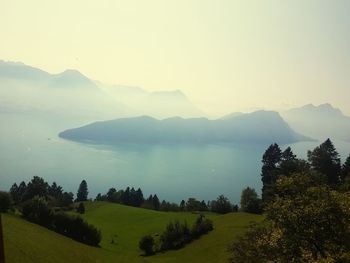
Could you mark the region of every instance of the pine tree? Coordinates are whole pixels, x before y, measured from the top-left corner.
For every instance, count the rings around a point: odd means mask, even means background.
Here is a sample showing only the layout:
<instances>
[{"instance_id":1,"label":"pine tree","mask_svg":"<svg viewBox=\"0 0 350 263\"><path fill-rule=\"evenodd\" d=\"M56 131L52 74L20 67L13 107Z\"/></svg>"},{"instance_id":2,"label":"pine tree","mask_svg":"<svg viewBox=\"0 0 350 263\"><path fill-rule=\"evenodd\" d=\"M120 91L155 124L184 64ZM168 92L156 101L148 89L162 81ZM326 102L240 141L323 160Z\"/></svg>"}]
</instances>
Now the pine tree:
<instances>
[{"instance_id":1,"label":"pine tree","mask_svg":"<svg viewBox=\"0 0 350 263\"><path fill-rule=\"evenodd\" d=\"M87 183L84 179L81 183L77 192L77 197L76 201L78 202L87 201L88 193L88 188Z\"/></svg>"},{"instance_id":2,"label":"pine tree","mask_svg":"<svg viewBox=\"0 0 350 263\"><path fill-rule=\"evenodd\" d=\"M312 169L325 175L327 179L328 184L334 186L340 182L341 168L341 164L339 155L330 139L327 139L326 141L317 147L312 151L308 151L308 160L310 163Z\"/></svg>"},{"instance_id":3,"label":"pine tree","mask_svg":"<svg viewBox=\"0 0 350 263\"><path fill-rule=\"evenodd\" d=\"M342 179L344 182L345 178L349 178L350 176L350 153L342 167Z\"/></svg>"},{"instance_id":4,"label":"pine tree","mask_svg":"<svg viewBox=\"0 0 350 263\"><path fill-rule=\"evenodd\" d=\"M262 198L264 202L267 202L272 198L273 194L272 188L277 179L277 176L279 173L278 165L282 158L282 153L280 148L277 143L270 145L268 148L265 152L262 159L263 166L262 167L261 179L263 184L262 193Z\"/></svg>"},{"instance_id":5,"label":"pine tree","mask_svg":"<svg viewBox=\"0 0 350 263\"><path fill-rule=\"evenodd\" d=\"M159 210L160 204L160 202L156 194L153 196L152 204L153 202L153 206L155 210Z\"/></svg>"}]
</instances>

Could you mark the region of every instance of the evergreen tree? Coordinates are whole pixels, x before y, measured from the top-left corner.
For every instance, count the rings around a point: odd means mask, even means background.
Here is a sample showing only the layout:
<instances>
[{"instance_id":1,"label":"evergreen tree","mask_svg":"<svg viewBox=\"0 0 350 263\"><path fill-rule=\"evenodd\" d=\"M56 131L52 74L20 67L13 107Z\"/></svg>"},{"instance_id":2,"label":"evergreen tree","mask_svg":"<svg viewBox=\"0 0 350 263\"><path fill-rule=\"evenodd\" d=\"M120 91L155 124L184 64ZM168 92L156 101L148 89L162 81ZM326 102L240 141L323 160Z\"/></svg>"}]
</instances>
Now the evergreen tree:
<instances>
[{"instance_id":1,"label":"evergreen tree","mask_svg":"<svg viewBox=\"0 0 350 263\"><path fill-rule=\"evenodd\" d=\"M20 199L18 193L18 187L16 183L15 183L11 186L10 191L11 192L9 192L14 203L18 203Z\"/></svg>"},{"instance_id":2,"label":"evergreen tree","mask_svg":"<svg viewBox=\"0 0 350 263\"><path fill-rule=\"evenodd\" d=\"M43 178L36 176L34 176L32 180L27 185L25 193L23 195L22 201L28 200L34 197L34 196L38 196L42 197L47 196L48 192L48 186L47 182L45 182Z\"/></svg>"},{"instance_id":3,"label":"evergreen tree","mask_svg":"<svg viewBox=\"0 0 350 263\"><path fill-rule=\"evenodd\" d=\"M128 205L130 204L130 189L128 186L125 191L122 194L122 198L121 196L122 202L123 204Z\"/></svg>"},{"instance_id":4,"label":"evergreen tree","mask_svg":"<svg viewBox=\"0 0 350 263\"><path fill-rule=\"evenodd\" d=\"M153 206L155 210L159 210L160 206L160 202L156 194L153 196L153 201L152 199Z\"/></svg>"},{"instance_id":5,"label":"evergreen tree","mask_svg":"<svg viewBox=\"0 0 350 263\"><path fill-rule=\"evenodd\" d=\"M270 145L266 151L265 152L262 159L263 166L262 167L261 179L263 184L262 193L262 198L264 202L266 202L270 201L273 196L273 192L272 188L277 179L277 176L279 173L278 165L282 158L282 153L280 148L277 143ZM286 155L289 155L287 151Z\"/></svg>"},{"instance_id":6,"label":"evergreen tree","mask_svg":"<svg viewBox=\"0 0 350 263\"><path fill-rule=\"evenodd\" d=\"M308 159L310 163L313 170L321 173L325 175L327 179L329 185L334 185L338 184L340 180L341 170L341 164L339 155L330 139L327 139L326 141L317 147L312 151L308 151Z\"/></svg>"},{"instance_id":7,"label":"evergreen tree","mask_svg":"<svg viewBox=\"0 0 350 263\"><path fill-rule=\"evenodd\" d=\"M107 193L106 196L107 201L112 202L114 202L114 198L115 194L117 191L115 188L110 188Z\"/></svg>"},{"instance_id":8,"label":"evergreen tree","mask_svg":"<svg viewBox=\"0 0 350 263\"><path fill-rule=\"evenodd\" d=\"M77 197L76 201L78 202L87 201L88 193L88 188L87 183L84 179L81 183L77 192Z\"/></svg>"},{"instance_id":9,"label":"evergreen tree","mask_svg":"<svg viewBox=\"0 0 350 263\"><path fill-rule=\"evenodd\" d=\"M350 153L342 167L342 179L344 182L345 178L349 178L350 176Z\"/></svg>"},{"instance_id":10,"label":"evergreen tree","mask_svg":"<svg viewBox=\"0 0 350 263\"><path fill-rule=\"evenodd\" d=\"M135 205L138 207L142 206L141 205L144 201L144 199L142 191L139 187L136 192L136 200Z\"/></svg>"}]
</instances>

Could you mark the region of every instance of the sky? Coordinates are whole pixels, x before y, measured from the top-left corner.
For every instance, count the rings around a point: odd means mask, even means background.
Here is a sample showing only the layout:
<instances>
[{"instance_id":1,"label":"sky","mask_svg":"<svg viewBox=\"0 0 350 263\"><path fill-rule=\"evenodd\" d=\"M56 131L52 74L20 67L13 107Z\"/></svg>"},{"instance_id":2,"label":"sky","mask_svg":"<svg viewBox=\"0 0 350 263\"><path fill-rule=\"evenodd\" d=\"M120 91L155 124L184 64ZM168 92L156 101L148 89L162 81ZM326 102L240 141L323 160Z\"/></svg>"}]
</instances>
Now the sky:
<instances>
[{"instance_id":1,"label":"sky","mask_svg":"<svg viewBox=\"0 0 350 263\"><path fill-rule=\"evenodd\" d=\"M130 0L126 1L112 0L62 0L58 1L42 0L0 0L0 59L25 63L55 74L70 68L76 69L90 78L111 84L139 86L149 91L180 89L200 108L209 115L220 115L236 111L248 111L261 108L279 110L311 103L318 104L329 102L350 116L350 14L350 1L344 0L289 0L257 0Z\"/></svg>"}]
</instances>

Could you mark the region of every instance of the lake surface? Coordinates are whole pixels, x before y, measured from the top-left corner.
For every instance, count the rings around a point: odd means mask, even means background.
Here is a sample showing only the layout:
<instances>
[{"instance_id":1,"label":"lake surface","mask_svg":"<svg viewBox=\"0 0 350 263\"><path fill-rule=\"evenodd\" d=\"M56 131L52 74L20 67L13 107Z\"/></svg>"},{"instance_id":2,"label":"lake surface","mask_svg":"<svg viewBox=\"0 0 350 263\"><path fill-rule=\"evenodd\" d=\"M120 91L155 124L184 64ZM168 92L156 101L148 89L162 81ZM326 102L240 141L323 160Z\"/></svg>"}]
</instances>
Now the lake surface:
<instances>
[{"instance_id":1,"label":"lake surface","mask_svg":"<svg viewBox=\"0 0 350 263\"><path fill-rule=\"evenodd\" d=\"M76 193L79 184L83 178L87 181L91 198L95 198L97 192L105 193L111 187L123 190L126 186L141 187L145 196L156 193L160 199L164 199L176 202L192 197L202 200L212 200L222 193L234 202L238 203L242 189L247 186L254 187L259 193L261 188L260 173L262 156L268 145L200 145L176 144L138 145L126 144L114 146L92 145L76 143L58 138L57 134L64 129L74 127L71 122L63 123L49 117L38 117L1 113L0 118L0 190L8 190L14 182L28 181L35 175L41 176L50 183L54 181L63 186L64 190ZM305 158L307 150L316 147L320 142L304 142L290 145L299 158ZM337 149L344 159L350 152L350 143L334 141Z\"/></svg>"}]
</instances>

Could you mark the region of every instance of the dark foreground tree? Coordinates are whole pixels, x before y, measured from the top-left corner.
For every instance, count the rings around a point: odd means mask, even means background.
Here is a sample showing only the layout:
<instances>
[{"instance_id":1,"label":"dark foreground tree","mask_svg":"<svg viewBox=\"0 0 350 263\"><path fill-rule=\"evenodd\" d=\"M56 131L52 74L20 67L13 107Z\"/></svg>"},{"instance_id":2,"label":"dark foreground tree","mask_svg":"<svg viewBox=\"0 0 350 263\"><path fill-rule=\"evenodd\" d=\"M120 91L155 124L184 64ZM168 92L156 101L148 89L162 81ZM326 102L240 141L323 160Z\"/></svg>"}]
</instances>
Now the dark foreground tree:
<instances>
[{"instance_id":1,"label":"dark foreground tree","mask_svg":"<svg viewBox=\"0 0 350 263\"><path fill-rule=\"evenodd\" d=\"M279 194L266 208L266 222L257 227L254 227L231 247L232 255L233 253L232 262L345 262L349 262L350 258L350 192L341 193L334 190L329 186L320 182L315 181L313 175L302 174L289 177L281 177L276 183L276 188Z\"/></svg>"},{"instance_id":2,"label":"dark foreground tree","mask_svg":"<svg viewBox=\"0 0 350 263\"><path fill-rule=\"evenodd\" d=\"M277 143L270 145L263 155L262 162L263 164L261 174L261 179L263 184L262 193L262 198L264 202L268 202L272 199L273 195L272 188L277 179L277 177L280 173L279 170L278 165L281 160L282 156L282 153L280 148Z\"/></svg>"},{"instance_id":3,"label":"dark foreground tree","mask_svg":"<svg viewBox=\"0 0 350 263\"><path fill-rule=\"evenodd\" d=\"M84 179L81 183L77 192L77 197L76 201L78 202L87 201L88 193L88 188L87 183Z\"/></svg>"},{"instance_id":4,"label":"dark foreground tree","mask_svg":"<svg viewBox=\"0 0 350 263\"><path fill-rule=\"evenodd\" d=\"M6 192L0 192L0 212L6 212L10 209L11 205L11 203L10 194Z\"/></svg>"},{"instance_id":5,"label":"dark foreground tree","mask_svg":"<svg viewBox=\"0 0 350 263\"><path fill-rule=\"evenodd\" d=\"M310 163L313 170L319 172L323 174L327 177L328 184L334 186L340 182L341 168L341 163L339 155L330 139L327 139L326 141L317 147L312 151L308 151L308 159Z\"/></svg>"},{"instance_id":6,"label":"dark foreground tree","mask_svg":"<svg viewBox=\"0 0 350 263\"><path fill-rule=\"evenodd\" d=\"M145 236L140 239L139 244L139 248L144 251L144 252L146 256L153 255L154 253L154 240L152 236L148 235Z\"/></svg>"}]
</instances>

